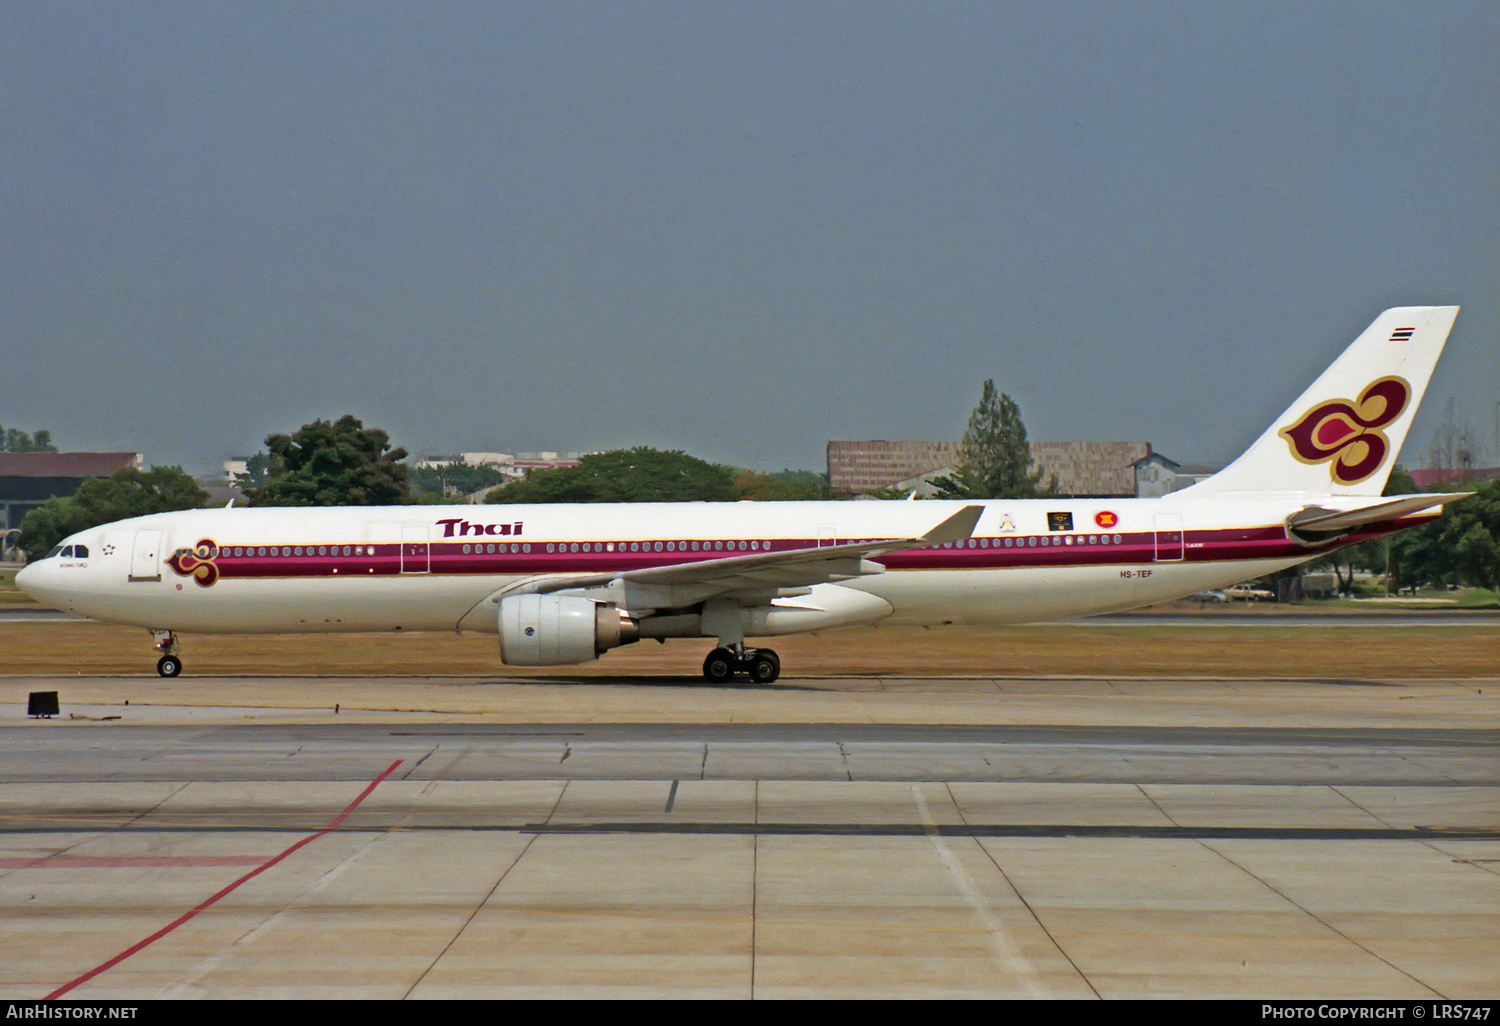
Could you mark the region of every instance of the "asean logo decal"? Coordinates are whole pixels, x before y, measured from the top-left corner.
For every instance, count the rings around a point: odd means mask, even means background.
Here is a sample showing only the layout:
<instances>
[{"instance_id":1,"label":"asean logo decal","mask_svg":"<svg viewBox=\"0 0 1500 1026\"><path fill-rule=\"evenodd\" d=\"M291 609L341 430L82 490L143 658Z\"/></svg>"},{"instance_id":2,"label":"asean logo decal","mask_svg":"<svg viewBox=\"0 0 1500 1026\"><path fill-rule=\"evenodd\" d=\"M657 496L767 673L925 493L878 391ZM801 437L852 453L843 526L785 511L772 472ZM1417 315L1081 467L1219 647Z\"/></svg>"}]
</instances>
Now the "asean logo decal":
<instances>
[{"instance_id":1,"label":"asean logo decal","mask_svg":"<svg viewBox=\"0 0 1500 1026\"><path fill-rule=\"evenodd\" d=\"M1330 477L1337 484L1352 485L1364 480L1376 472L1389 454L1389 441L1381 429L1395 421L1407 407L1411 393L1410 384L1402 378L1391 375L1373 382L1354 401L1339 399L1322 403L1302 415L1295 424L1278 432L1288 443L1292 456L1308 466L1331 461Z\"/></svg>"},{"instance_id":2,"label":"asean logo decal","mask_svg":"<svg viewBox=\"0 0 1500 1026\"><path fill-rule=\"evenodd\" d=\"M183 576L191 576L200 587L209 587L219 579L219 571L215 561L218 555L218 547L212 539L201 539L190 549L178 549L166 562L175 572Z\"/></svg>"}]
</instances>

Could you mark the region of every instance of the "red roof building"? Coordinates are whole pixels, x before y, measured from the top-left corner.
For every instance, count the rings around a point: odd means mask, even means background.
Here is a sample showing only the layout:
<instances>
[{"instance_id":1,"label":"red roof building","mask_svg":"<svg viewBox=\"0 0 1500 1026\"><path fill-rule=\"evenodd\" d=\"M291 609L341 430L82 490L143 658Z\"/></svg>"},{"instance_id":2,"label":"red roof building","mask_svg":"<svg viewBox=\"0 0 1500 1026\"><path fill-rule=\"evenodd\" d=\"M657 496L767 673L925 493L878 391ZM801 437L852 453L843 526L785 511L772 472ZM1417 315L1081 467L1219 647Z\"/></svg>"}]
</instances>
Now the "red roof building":
<instances>
[{"instance_id":1,"label":"red roof building","mask_svg":"<svg viewBox=\"0 0 1500 1026\"><path fill-rule=\"evenodd\" d=\"M53 497L73 495L86 479L107 476L122 468L143 466L140 453L124 452L33 452L29 453L0 453L0 530L8 531L19 527L27 512Z\"/></svg>"}]
</instances>

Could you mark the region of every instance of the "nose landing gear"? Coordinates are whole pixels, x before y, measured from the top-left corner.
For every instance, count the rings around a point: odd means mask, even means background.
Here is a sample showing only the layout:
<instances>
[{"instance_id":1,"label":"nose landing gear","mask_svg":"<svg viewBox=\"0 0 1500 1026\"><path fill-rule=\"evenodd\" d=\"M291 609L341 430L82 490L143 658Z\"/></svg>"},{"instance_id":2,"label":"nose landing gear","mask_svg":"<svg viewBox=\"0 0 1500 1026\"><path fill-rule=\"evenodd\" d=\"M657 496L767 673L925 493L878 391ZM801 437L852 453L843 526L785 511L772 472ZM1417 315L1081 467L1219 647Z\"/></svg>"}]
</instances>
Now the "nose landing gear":
<instances>
[{"instance_id":1,"label":"nose landing gear","mask_svg":"<svg viewBox=\"0 0 1500 1026\"><path fill-rule=\"evenodd\" d=\"M155 648L164 653L157 663L157 671L162 677L171 678L178 676L182 669L182 663L178 653L178 640L173 632L166 630L152 630L151 634L155 640Z\"/></svg>"},{"instance_id":2,"label":"nose landing gear","mask_svg":"<svg viewBox=\"0 0 1500 1026\"><path fill-rule=\"evenodd\" d=\"M778 680L781 668L779 658L772 649L746 649L741 642L731 647L719 647L712 651L705 660L703 670L704 679L711 683L726 683L737 673L746 673L754 683L768 684Z\"/></svg>"}]
</instances>

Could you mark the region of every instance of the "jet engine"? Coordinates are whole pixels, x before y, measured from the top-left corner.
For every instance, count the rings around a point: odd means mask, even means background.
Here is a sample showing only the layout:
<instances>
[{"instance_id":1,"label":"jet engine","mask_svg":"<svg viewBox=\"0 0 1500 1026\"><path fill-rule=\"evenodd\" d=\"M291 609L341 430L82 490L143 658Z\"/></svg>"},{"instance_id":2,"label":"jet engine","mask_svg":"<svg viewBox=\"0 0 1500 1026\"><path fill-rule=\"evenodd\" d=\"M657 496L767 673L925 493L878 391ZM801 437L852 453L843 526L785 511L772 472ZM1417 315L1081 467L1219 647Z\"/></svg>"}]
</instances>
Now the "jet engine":
<instances>
[{"instance_id":1,"label":"jet engine","mask_svg":"<svg viewBox=\"0 0 1500 1026\"><path fill-rule=\"evenodd\" d=\"M501 660L506 664L531 666L576 664L594 660L609 649L634 642L639 638L638 624L617 606L584 598L543 594L523 594L502 598L498 605L499 645Z\"/></svg>"}]
</instances>

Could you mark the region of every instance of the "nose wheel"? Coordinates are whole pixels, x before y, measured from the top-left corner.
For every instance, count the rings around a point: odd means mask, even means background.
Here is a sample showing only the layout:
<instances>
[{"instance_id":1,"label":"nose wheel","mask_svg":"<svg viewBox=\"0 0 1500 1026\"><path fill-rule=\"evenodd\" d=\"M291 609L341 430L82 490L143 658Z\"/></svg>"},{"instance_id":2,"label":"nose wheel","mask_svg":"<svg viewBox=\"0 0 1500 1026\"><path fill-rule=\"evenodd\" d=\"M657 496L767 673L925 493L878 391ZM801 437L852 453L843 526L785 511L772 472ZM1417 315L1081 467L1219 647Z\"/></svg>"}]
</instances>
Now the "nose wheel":
<instances>
[{"instance_id":1,"label":"nose wheel","mask_svg":"<svg viewBox=\"0 0 1500 1026\"><path fill-rule=\"evenodd\" d=\"M155 648L164 653L157 663L157 670L160 676L167 678L173 678L179 675L182 669L182 662L178 654L178 640L172 631L152 630L152 634L155 641Z\"/></svg>"},{"instance_id":2,"label":"nose wheel","mask_svg":"<svg viewBox=\"0 0 1500 1026\"><path fill-rule=\"evenodd\" d=\"M757 684L770 684L779 678L781 668L779 658L774 651L767 649L746 649L738 645L739 651L723 647L714 649L705 660L702 673L708 683L726 683L738 673L743 673Z\"/></svg>"}]
</instances>

